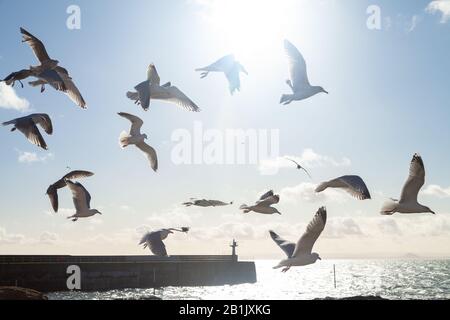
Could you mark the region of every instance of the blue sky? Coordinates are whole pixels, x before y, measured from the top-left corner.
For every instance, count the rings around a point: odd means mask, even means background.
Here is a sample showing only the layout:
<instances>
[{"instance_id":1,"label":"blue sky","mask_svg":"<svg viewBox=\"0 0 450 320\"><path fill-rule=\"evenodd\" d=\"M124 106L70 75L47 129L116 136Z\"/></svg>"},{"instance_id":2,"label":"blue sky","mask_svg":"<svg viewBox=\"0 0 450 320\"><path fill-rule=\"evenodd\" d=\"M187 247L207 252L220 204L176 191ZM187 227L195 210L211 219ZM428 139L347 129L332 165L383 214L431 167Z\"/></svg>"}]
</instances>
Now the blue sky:
<instances>
[{"instance_id":1,"label":"blue sky","mask_svg":"<svg viewBox=\"0 0 450 320\"><path fill-rule=\"evenodd\" d=\"M391 256L411 252L426 256L448 256L450 235L450 151L447 147L450 92L448 86L450 63L450 22L442 18L449 1L435 1L444 12L426 12L431 1L293 1L231 2L226 12L216 13L221 1L159 1L60 1L56 2L0 1L0 27L1 31L0 76L36 63L30 48L21 42L19 27L25 28L44 42L50 55L67 68L88 104L88 111L79 110L66 96L49 88L42 95L37 88L15 86L15 94L29 102L32 112L45 112L53 117L55 135L46 138L51 155L42 152L17 133L1 130L1 178L0 253L144 253L135 243L142 230L186 223L193 228L192 236L177 236L169 240L171 253L225 253L232 236L243 242L239 250L247 257L276 257L281 255L265 233L268 228L274 228L295 241L319 206L327 205L330 219L328 234L317 245L324 256ZM280 155L296 156L310 163L313 182L295 170L283 168L274 176L261 175L257 165L174 165L171 161L171 135L177 128L192 130L195 120L208 129L280 129ZM421 153L426 164L428 193L420 196L421 202L433 208L439 216L381 217L377 213L386 197L398 197L408 171L409 162L415 152ZM46 187L66 172L66 166L94 171L97 175L82 182L92 195L92 206L104 212L103 216L74 224L64 218L73 208L69 190L60 191L62 213L53 215L45 193ZM203 112L189 113L175 106L155 101L146 114L125 97L125 93L145 78L148 64L154 62L163 82L172 81L199 105ZM311 83L323 86L329 93L283 107L278 104L280 95L286 92L287 65L282 46L285 37L297 46L306 59ZM138 150L120 150L117 141L119 133L128 129L128 123L115 114L120 111L136 114L145 121L143 129L158 152L161 170L155 175ZM310 200L312 185L345 174L357 174L363 177L375 197L371 201L357 202L338 191ZM230 97L224 76L212 75L202 81L193 69L206 65L233 51L250 73L242 76L242 91ZM242 216L237 206L256 200L258 195L270 188L282 194L281 217ZM235 206L209 210L179 207L191 197L235 200ZM382 30L368 30L366 8L374 3L381 8ZM67 7L74 4L81 8L81 30L70 30L66 27ZM23 115L18 111L0 106L0 120L5 121ZM17 161L23 152L33 153L40 161L25 163ZM313 150L313 159L302 157L307 149ZM351 164L341 165L341 159L349 159Z\"/></svg>"}]
</instances>

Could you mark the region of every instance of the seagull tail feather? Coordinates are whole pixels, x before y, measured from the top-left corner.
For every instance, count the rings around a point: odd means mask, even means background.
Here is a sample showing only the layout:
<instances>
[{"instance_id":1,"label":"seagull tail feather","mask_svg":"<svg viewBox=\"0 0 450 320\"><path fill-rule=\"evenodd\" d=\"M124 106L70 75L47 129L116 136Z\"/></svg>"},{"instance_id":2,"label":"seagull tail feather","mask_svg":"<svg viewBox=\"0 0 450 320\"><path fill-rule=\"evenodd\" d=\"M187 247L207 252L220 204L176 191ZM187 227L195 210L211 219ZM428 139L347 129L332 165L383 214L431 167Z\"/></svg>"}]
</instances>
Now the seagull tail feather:
<instances>
[{"instance_id":1,"label":"seagull tail feather","mask_svg":"<svg viewBox=\"0 0 450 320\"><path fill-rule=\"evenodd\" d=\"M398 203L392 200L388 201L387 201L384 203L380 212L383 215L393 215L395 212L397 208Z\"/></svg>"},{"instance_id":2,"label":"seagull tail feather","mask_svg":"<svg viewBox=\"0 0 450 320\"><path fill-rule=\"evenodd\" d=\"M128 134L124 131L122 131L119 137L119 144L122 149L128 146Z\"/></svg>"}]
</instances>

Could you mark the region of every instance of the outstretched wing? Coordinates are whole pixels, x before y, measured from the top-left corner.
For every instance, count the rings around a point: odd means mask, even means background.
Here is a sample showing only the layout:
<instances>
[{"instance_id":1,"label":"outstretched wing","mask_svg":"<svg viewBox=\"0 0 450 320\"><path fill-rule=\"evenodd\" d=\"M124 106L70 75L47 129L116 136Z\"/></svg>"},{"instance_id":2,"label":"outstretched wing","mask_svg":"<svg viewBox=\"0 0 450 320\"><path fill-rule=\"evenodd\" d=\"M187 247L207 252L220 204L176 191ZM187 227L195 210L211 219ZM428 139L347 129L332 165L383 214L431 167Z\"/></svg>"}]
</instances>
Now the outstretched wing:
<instances>
[{"instance_id":1,"label":"outstretched wing","mask_svg":"<svg viewBox=\"0 0 450 320\"><path fill-rule=\"evenodd\" d=\"M326 182L322 183L316 188L316 192L320 192L328 188L340 188L344 190L357 199L362 200L371 199L370 193L365 183L361 177L357 176L349 175L351 176L345 176Z\"/></svg>"},{"instance_id":2,"label":"outstretched wing","mask_svg":"<svg viewBox=\"0 0 450 320\"><path fill-rule=\"evenodd\" d=\"M65 89L65 93L74 103L82 108L86 109L86 103L83 98L80 92L73 82L71 77L68 75L67 70L61 67L57 67L54 69L62 79L64 83Z\"/></svg>"},{"instance_id":3,"label":"outstretched wing","mask_svg":"<svg viewBox=\"0 0 450 320\"><path fill-rule=\"evenodd\" d=\"M23 42L26 42L32 49L34 53L38 60L42 63L48 60L50 60L50 58L42 42L37 38L24 29L20 28L23 38Z\"/></svg>"},{"instance_id":4,"label":"outstretched wing","mask_svg":"<svg viewBox=\"0 0 450 320\"><path fill-rule=\"evenodd\" d=\"M307 68L305 60L300 52L292 43L287 40L285 40L284 44L285 52L287 56L288 60L290 77L294 91L297 92L310 85L307 74Z\"/></svg>"},{"instance_id":5,"label":"outstretched wing","mask_svg":"<svg viewBox=\"0 0 450 320\"><path fill-rule=\"evenodd\" d=\"M159 87L160 83L160 78L154 64L150 64L148 68L147 77L151 84L158 85Z\"/></svg>"},{"instance_id":6,"label":"outstretched wing","mask_svg":"<svg viewBox=\"0 0 450 320\"><path fill-rule=\"evenodd\" d=\"M148 110L148 109L150 105L150 96L151 98L150 91L150 82L151 81L147 80L142 82L135 86L136 91L137 89L137 98L132 100L139 100L139 101L141 105L144 110ZM136 97L136 95L135 95L131 93L131 94L127 96L131 99L133 99L130 97Z\"/></svg>"},{"instance_id":7,"label":"outstretched wing","mask_svg":"<svg viewBox=\"0 0 450 320\"><path fill-rule=\"evenodd\" d=\"M15 72L13 72L6 77L1 81L3 81L8 85L10 85L14 83L12 82L23 80L32 75L32 74L31 70L27 69L22 69L22 70Z\"/></svg>"},{"instance_id":8,"label":"outstretched wing","mask_svg":"<svg viewBox=\"0 0 450 320\"><path fill-rule=\"evenodd\" d=\"M154 255L159 256L166 257L167 253L166 248L161 238L160 231L155 231L157 232L151 232L145 235L142 239L140 243L140 244L144 244L144 249L147 245L148 246L150 250Z\"/></svg>"},{"instance_id":9,"label":"outstretched wing","mask_svg":"<svg viewBox=\"0 0 450 320\"><path fill-rule=\"evenodd\" d=\"M176 87L174 86L170 86L172 87L165 88L166 93L164 96L160 96L156 95L155 97L152 96L154 99L163 100L173 103L189 111L198 112L200 111L200 108L188 97L180 90Z\"/></svg>"},{"instance_id":10,"label":"outstretched wing","mask_svg":"<svg viewBox=\"0 0 450 320\"><path fill-rule=\"evenodd\" d=\"M16 128L25 135L28 140L32 143L46 150L48 149L47 145L40 132L35 123L31 118L32 117L27 117L27 118L19 121L15 124Z\"/></svg>"},{"instance_id":11,"label":"outstretched wing","mask_svg":"<svg viewBox=\"0 0 450 320\"><path fill-rule=\"evenodd\" d=\"M270 235L273 240L285 253L288 257L289 258L291 258L295 250L296 245L295 244L295 243L290 242L280 237L279 235L272 231L269 231Z\"/></svg>"},{"instance_id":12,"label":"outstretched wing","mask_svg":"<svg viewBox=\"0 0 450 320\"><path fill-rule=\"evenodd\" d=\"M155 149L144 142L139 142L141 143L137 143L136 146L138 148L145 153L148 159L153 170L156 172L158 168L158 164L157 155Z\"/></svg>"},{"instance_id":13,"label":"outstretched wing","mask_svg":"<svg viewBox=\"0 0 450 320\"><path fill-rule=\"evenodd\" d=\"M400 199L400 202L416 202L418 194L425 182L425 170L423 160L419 154L415 154L411 162L409 175L403 187Z\"/></svg>"},{"instance_id":14,"label":"outstretched wing","mask_svg":"<svg viewBox=\"0 0 450 320\"><path fill-rule=\"evenodd\" d=\"M326 208L322 207L317 212L312 220L307 227L305 232L302 236L297 243L295 250L292 257L297 257L298 255L305 254L310 254L315 243L324 229L326 224L327 217L327 213Z\"/></svg>"},{"instance_id":15,"label":"outstretched wing","mask_svg":"<svg viewBox=\"0 0 450 320\"><path fill-rule=\"evenodd\" d=\"M274 196L274 194L273 190L271 190L267 192L260 197L259 200L263 200L269 197Z\"/></svg>"},{"instance_id":16,"label":"outstretched wing","mask_svg":"<svg viewBox=\"0 0 450 320\"><path fill-rule=\"evenodd\" d=\"M84 212L90 209L90 205L91 197L89 193L85 188L83 185L78 182L75 183L70 180L66 180L67 185L71 191L73 196L73 202L77 212Z\"/></svg>"},{"instance_id":17,"label":"outstretched wing","mask_svg":"<svg viewBox=\"0 0 450 320\"><path fill-rule=\"evenodd\" d=\"M130 134L133 136L140 135L140 130L143 124L143 120L138 117L128 113L123 112L119 112L118 115L124 118L125 118L131 122Z\"/></svg>"},{"instance_id":18,"label":"outstretched wing","mask_svg":"<svg viewBox=\"0 0 450 320\"><path fill-rule=\"evenodd\" d=\"M47 134L51 135L53 132L52 122L50 118L47 114L34 114L30 116L34 123L41 126Z\"/></svg>"}]
</instances>

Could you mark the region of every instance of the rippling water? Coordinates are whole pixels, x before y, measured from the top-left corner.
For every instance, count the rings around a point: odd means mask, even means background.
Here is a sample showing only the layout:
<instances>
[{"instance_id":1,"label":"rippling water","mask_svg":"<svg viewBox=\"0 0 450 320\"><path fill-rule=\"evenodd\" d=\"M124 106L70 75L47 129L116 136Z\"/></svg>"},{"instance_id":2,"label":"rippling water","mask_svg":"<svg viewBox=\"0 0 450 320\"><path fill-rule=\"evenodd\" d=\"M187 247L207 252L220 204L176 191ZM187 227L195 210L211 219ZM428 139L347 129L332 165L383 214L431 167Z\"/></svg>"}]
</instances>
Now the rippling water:
<instances>
[{"instance_id":1,"label":"rippling water","mask_svg":"<svg viewBox=\"0 0 450 320\"><path fill-rule=\"evenodd\" d=\"M247 284L231 286L205 287L169 287L156 291L156 296L166 300L175 299L185 299L206 300L217 299L230 300L255 299L290 300L294 299L305 300L327 297L341 297L367 295L376 295L391 299L450 299L450 260L328 260L319 262L312 266L293 268L284 274L271 268L277 261L257 261L256 266L258 282L254 284ZM134 299L153 295L153 289L130 289L126 290L116 290L105 292L93 292L53 293L49 295L50 299ZM333 270L333 265L336 265L336 288L334 287Z\"/></svg>"}]
</instances>

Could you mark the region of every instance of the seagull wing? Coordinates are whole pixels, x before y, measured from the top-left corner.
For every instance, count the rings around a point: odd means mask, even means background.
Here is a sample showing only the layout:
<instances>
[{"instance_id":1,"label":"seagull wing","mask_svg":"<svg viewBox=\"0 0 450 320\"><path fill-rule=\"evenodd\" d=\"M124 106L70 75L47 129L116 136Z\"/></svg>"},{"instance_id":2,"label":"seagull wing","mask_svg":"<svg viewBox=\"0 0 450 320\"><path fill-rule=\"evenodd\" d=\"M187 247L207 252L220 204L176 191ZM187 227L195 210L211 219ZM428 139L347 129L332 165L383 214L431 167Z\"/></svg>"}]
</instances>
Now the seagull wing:
<instances>
[{"instance_id":1,"label":"seagull wing","mask_svg":"<svg viewBox=\"0 0 450 320\"><path fill-rule=\"evenodd\" d=\"M145 153L147 157L150 162L152 169L156 172L158 168L158 165L157 154L154 148L150 146L146 143L144 142L142 142L135 144L137 148L138 148Z\"/></svg>"},{"instance_id":2,"label":"seagull wing","mask_svg":"<svg viewBox=\"0 0 450 320\"><path fill-rule=\"evenodd\" d=\"M63 179L68 179L70 180L83 178L92 176L95 174L89 171L79 170L74 170L76 171L72 171L64 176Z\"/></svg>"},{"instance_id":3,"label":"seagull wing","mask_svg":"<svg viewBox=\"0 0 450 320\"><path fill-rule=\"evenodd\" d=\"M338 178L321 184L316 188L315 192L320 192L328 188L339 188L343 189L357 199L362 200L371 199L370 193L365 183L361 177L352 175L350 176L343 176Z\"/></svg>"},{"instance_id":4,"label":"seagull wing","mask_svg":"<svg viewBox=\"0 0 450 320\"><path fill-rule=\"evenodd\" d=\"M160 94L152 95L152 98L159 100L161 100L173 103L189 111L198 112L200 111L200 108L189 98L181 91L176 87L172 86L167 88L163 88L164 93Z\"/></svg>"},{"instance_id":5,"label":"seagull wing","mask_svg":"<svg viewBox=\"0 0 450 320\"><path fill-rule=\"evenodd\" d=\"M409 176L403 187L402 194L401 192L400 202L404 203L405 202L417 202L417 197L420 190L425 182L425 170L423 160L419 154L415 154L411 162Z\"/></svg>"},{"instance_id":6,"label":"seagull wing","mask_svg":"<svg viewBox=\"0 0 450 320\"><path fill-rule=\"evenodd\" d=\"M48 149L47 145L40 132L35 123L32 119L31 116L30 116L18 121L17 121L15 125L18 130L24 134L29 141L38 146L46 150Z\"/></svg>"},{"instance_id":7,"label":"seagull wing","mask_svg":"<svg viewBox=\"0 0 450 320\"><path fill-rule=\"evenodd\" d=\"M233 54L229 54L219 59L210 65L203 68L196 69L196 71L220 72L227 72L235 62L235 58Z\"/></svg>"},{"instance_id":8,"label":"seagull wing","mask_svg":"<svg viewBox=\"0 0 450 320\"><path fill-rule=\"evenodd\" d=\"M51 135L53 132L52 122L50 118L47 114L34 114L30 116L34 123L42 127L47 134Z\"/></svg>"},{"instance_id":9,"label":"seagull wing","mask_svg":"<svg viewBox=\"0 0 450 320\"><path fill-rule=\"evenodd\" d=\"M307 74L307 68L306 63L302 55L296 47L286 39L284 43L285 52L288 58L290 78L291 78L293 88L295 93L310 85Z\"/></svg>"},{"instance_id":10,"label":"seagull wing","mask_svg":"<svg viewBox=\"0 0 450 320\"><path fill-rule=\"evenodd\" d=\"M36 76L37 78L41 80L42 81L35 81L29 82L30 85L34 87L39 85L48 84L52 86L56 90L65 92L66 91L66 87L65 83L63 79L58 72L53 69L47 69L42 72Z\"/></svg>"},{"instance_id":11,"label":"seagull wing","mask_svg":"<svg viewBox=\"0 0 450 320\"><path fill-rule=\"evenodd\" d=\"M279 202L280 198L279 195L275 195L268 197L263 200L260 200L255 203L259 206L264 206L268 207L274 204L280 203Z\"/></svg>"},{"instance_id":12,"label":"seagull wing","mask_svg":"<svg viewBox=\"0 0 450 320\"><path fill-rule=\"evenodd\" d=\"M226 79L228 80L230 93L233 95L236 90L239 91L240 91L241 84L240 81L240 71L238 66L237 65L230 70L231 71L225 72Z\"/></svg>"},{"instance_id":13,"label":"seagull wing","mask_svg":"<svg viewBox=\"0 0 450 320\"><path fill-rule=\"evenodd\" d=\"M144 110L148 110L148 109L150 105L150 83L152 83L148 80L146 80L134 87L137 91L137 99L135 95L131 93L128 96L131 100L133 96L135 99L132 100L139 100L139 101L141 105Z\"/></svg>"},{"instance_id":14,"label":"seagull wing","mask_svg":"<svg viewBox=\"0 0 450 320\"><path fill-rule=\"evenodd\" d=\"M147 75L148 80L150 81L152 85L156 85L159 86L160 84L160 78L154 64L150 64L148 68Z\"/></svg>"},{"instance_id":15,"label":"seagull wing","mask_svg":"<svg viewBox=\"0 0 450 320\"><path fill-rule=\"evenodd\" d=\"M274 194L273 190L271 190L267 192L260 197L259 200L263 200L269 197L274 196Z\"/></svg>"},{"instance_id":16,"label":"seagull wing","mask_svg":"<svg viewBox=\"0 0 450 320\"><path fill-rule=\"evenodd\" d=\"M78 182L75 183L70 180L66 180L67 185L71 191L73 196L73 201L75 208L77 212L84 212L89 210L90 209L90 205L91 197L89 193L84 187L83 185Z\"/></svg>"},{"instance_id":17,"label":"seagull wing","mask_svg":"<svg viewBox=\"0 0 450 320\"><path fill-rule=\"evenodd\" d=\"M55 185L51 185L47 190L46 194L47 194L51 203L54 212L57 212L58 210L58 199L57 188Z\"/></svg>"},{"instance_id":18,"label":"seagull wing","mask_svg":"<svg viewBox=\"0 0 450 320\"><path fill-rule=\"evenodd\" d=\"M58 74L63 80L65 87L66 90L64 91L73 102L77 105L84 109L86 108L86 103L83 98L80 92L72 80L72 78L68 75L67 70L61 67L56 67L55 70Z\"/></svg>"},{"instance_id":19,"label":"seagull wing","mask_svg":"<svg viewBox=\"0 0 450 320\"><path fill-rule=\"evenodd\" d=\"M166 257L167 253L166 248L161 238L161 236L160 231L155 231L147 234L143 237L140 243L140 244L144 244L148 246L150 250L154 255Z\"/></svg>"},{"instance_id":20,"label":"seagull wing","mask_svg":"<svg viewBox=\"0 0 450 320\"><path fill-rule=\"evenodd\" d=\"M143 124L143 120L138 117L128 113L123 112L119 112L118 115L127 119L131 122L130 135L135 136L141 135L140 130Z\"/></svg>"},{"instance_id":21,"label":"seagull wing","mask_svg":"<svg viewBox=\"0 0 450 320\"><path fill-rule=\"evenodd\" d=\"M42 42L37 38L21 27L20 30L23 36L23 42L26 42L32 49L34 53L38 60L42 63L48 60L50 60L50 58Z\"/></svg>"},{"instance_id":22,"label":"seagull wing","mask_svg":"<svg viewBox=\"0 0 450 320\"><path fill-rule=\"evenodd\" d=\"M270 235L273 240L285 253L288 257L289 258L291 258L295 250L296 244L292 242L290 242L280 237L279 235L272 231L269 231Z\"/></svg>"},{"instance_id":23,"label":"seagull wing","mask_svg":"<svg viewBox=\"0 0 450 320\"><path fill-rule=\"evenodd\" d=\"M317 212L312 220L307 227L305 232L302 236L297 243L295 250L292 257L297 257L298 255L305 254L310 254L315 243L324 229L326 224L327 217L327 213L326 209L322 206Z\"/></svg>"},{"instance_id":24,"label":"seagull wing","mask_svg":"<svg viewBox=\"0 0 450 320\"><path fill-rule=\"evenodd\" d=\"M28 69L22 69L22 70L15 72L13 72L6 77L1 81L4 81L7 85L11 85L14 81L18 81L23 80L30 76L32 76L32 71Z\"/></svg>"}]
</instances>

